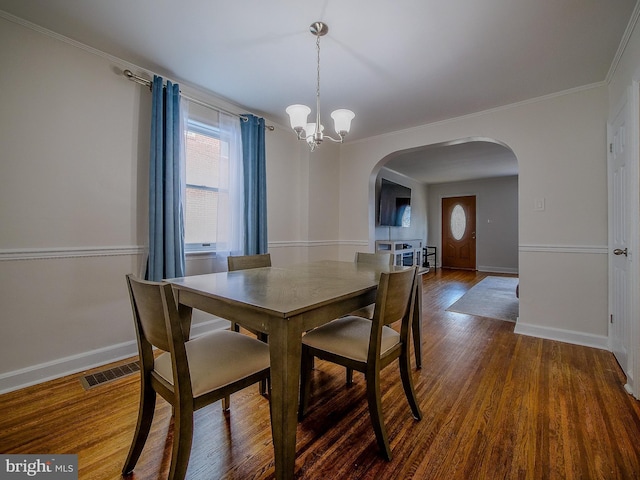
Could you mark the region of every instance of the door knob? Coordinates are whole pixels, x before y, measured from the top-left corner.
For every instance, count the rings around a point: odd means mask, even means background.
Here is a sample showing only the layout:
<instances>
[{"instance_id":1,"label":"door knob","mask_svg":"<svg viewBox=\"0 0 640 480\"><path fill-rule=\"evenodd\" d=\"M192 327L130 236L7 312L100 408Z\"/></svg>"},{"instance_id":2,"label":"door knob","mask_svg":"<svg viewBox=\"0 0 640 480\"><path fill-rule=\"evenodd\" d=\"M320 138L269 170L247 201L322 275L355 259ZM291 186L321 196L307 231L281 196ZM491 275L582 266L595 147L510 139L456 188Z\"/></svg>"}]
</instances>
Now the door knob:
<instances>
[{"instance_id":1,"label":"door knob","mask_svg":"<svg viewBox=\"0 0 640 480\"><path fill-rule=\"evenodd\" d=\"M624 250L620 249L616 249L613 251L614 255L624 255L625 257L629 255L628 254L627 248L622 249Z\"/></svg>"}]
</instances>

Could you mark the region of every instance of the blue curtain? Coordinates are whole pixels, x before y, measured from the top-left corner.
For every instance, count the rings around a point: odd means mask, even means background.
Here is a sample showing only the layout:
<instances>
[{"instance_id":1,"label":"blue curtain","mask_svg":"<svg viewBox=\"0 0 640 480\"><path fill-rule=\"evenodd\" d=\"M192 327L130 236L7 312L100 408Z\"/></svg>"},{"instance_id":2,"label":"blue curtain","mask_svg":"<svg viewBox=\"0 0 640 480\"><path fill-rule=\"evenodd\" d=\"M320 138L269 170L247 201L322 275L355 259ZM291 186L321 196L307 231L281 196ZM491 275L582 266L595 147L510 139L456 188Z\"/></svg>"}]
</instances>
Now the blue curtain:
<instances>
[{"instance_id":1,"label":"blue curtain","mask_svg":"<svg viewBox=\"0 0 640 480\"><path fill-rule=\"evenodd\" d=\"M147 272L147 280L158 281L163 279L184 276L185 268L183 209L182 201L181 148L182 131L181 126L179 85L168 82L164 88L162 78L154 75L152 87L152 113L149 191L149 254Z\"/></svg>"},{"instance_id":2,"label":"blue curtain","mask_svg":"<svg viewBox=\"0 0 640 480\"><path fill-rule=\"evenodd\" d=\"M266 175L265 128L265 120L246 113L247 121L241 121L244 174L244 192L245 202L244 209L245 231L245 254L249 255L267 253L268 248L267 231Z\"/></svg>"}]
</instances>

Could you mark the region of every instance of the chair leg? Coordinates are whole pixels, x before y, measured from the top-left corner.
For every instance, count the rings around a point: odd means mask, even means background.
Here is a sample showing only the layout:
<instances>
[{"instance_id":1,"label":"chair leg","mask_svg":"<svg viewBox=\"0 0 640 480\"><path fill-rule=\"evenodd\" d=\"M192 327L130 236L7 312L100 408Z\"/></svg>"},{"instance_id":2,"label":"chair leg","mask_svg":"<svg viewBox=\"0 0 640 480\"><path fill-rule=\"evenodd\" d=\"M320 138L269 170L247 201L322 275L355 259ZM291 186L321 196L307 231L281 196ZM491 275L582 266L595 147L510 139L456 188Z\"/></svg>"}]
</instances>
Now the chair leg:
<instances>
[{"instance_id":1,"label":"chair leg","mask_svg":"<svg viewBox=\"0 0 640 480\"><path fill-rule=\"evenodd\" d=\"M275 439L277 434L274 430L275 425L274 422L274 418L273 403L271 400L267 403L269 404L270 426L271 424L272 440L274 437ZM271 393L272 395L271 387L271 385L272 387L270 374L269 373L268 382L268 392L270 400L272 398Z\"/></svg>"},{"instance_id":2,"label":"chair leg","mask_svg":"<svg viewBox=\"0 0 640 480\"><path fill-rule=\"evenodd\" d=\"M411 374L410 363L410 355L406 347L405 350L401 355L399 359L400 365L400 371L403 388L414 417L417 420L421 420L422 416L416 397Z\"/></svg>"},{"instance_id":3,"label":"chair leg","mask_svg":"<svg viewBox=\"0 0 640 480\"><path fill-rule=\"evenodd\" d=\"M310 385L314 356L309 352L308 347L302 346L301 365L300 391L299 398L299 404L298 419L301 421L304 417L306 415L310 393Z\"/></svg>"},{"instance_id":4,"label":"chair leg","mask_svg":"<svg viewBox=\"0 0 640 480\"><path fill-rule=\"evenodd\" d=\"M353 383L353 369L346 367L346 382L347 386L351 386Z\"/></svg>"},{"instance_id":5,"label":"chair leg","mask_svg":"<svg viewBox=\"0 0 640 480\"><path fill-rule=\"evenodd\" d=\"M232 331L239 332L240 330L239 324L238 324L235 322L231 322L230 330Z\"/></svg>"},{"instance_id":6,"label":"chair leg","mask_svg":"<svg viewBox=\"0 0 640 480\"><path fill-rule=\"evenodd\" d=\"M152 388L141 385L140 403L137 423L136 428L130 449L126 460L122 470L122 475L125 476L132 473L139 458L147 439L154 415L156 399L156 393Z\"/></svg>"},{"instance_id":7,"label":"chair leg","mask_svg":"<svg viewBox=\"0 0 640 480\"><path fill-rule=\"evenodd\" d=\"M416 282L416 295L413 318L411 324L414 347L414 352L416 365L416 369L421 369L422 365L421 337L422 307L422 276L418 275Z\"/></svg>"},{"instance_id":8,"label":"chair leg","mask_svg":"<svg viewBox=\"0 0 640 480\"><path fill-rule=\"evenodd\" d=\"M385 426L383 420L379 379L379 373L374 373L366 379L367 385L367 397L370 416L378 445L381 454L385 460L390 461L392 457L391 451Z\"/></svg>"},{"instance_id":9,"label":"chair leg","mask_svg":"<svg viewBox=\"0 0 640 480\"><path fill-rule=\"evenodd\" d=\"M268 379L264 380L261 380L259 384L259 391L262 396L266 396L269 390ZM257 336L259 340L265 343L268 343L268 335L264 333L260 332Z\"/></svg>"},{"instance_id":10,"label":"chair leg","mask_svg":"<svg viewBox=\"0 0 640 480\"><path fill-rule=\"evenodd\" d=\"M183 480L186 475L191 451L193 432L193 406L186 406L176 407L176 414L174 417L173 445L171 463L168 480Z\"/></svg>"}]
</instances>

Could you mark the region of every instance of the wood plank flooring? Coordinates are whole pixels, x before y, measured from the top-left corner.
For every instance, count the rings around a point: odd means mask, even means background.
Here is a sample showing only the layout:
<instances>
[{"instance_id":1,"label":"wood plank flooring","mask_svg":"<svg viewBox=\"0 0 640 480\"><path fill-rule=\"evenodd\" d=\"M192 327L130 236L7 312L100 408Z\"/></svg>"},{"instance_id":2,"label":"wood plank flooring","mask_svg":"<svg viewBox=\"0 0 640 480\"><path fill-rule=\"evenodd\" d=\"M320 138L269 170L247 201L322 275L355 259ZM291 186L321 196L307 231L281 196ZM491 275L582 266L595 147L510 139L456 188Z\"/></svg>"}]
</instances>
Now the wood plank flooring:
<instances>
[{"instance_id":1,"label":"wood plank flooring","mask_svg":"<svg viewBox=\"0 0 640 480\"><path fill-rule=\"evenodd\" d=\"M487 274L439 269L424 276L423 369L414 371L414 383L424 417L419 423L413 419L402 390L396 365L385 369L382 382L383 408L394 460L386 462L379 457L367 410L364 382L356 373L354 386L346 388L344 369L317 360L313 381L310 414L298 427L296 477L309 479L640 479L640 403L622 389L626 380L610 352L513 334L513 323L449 312L445 309ZM78 453L80 479L118 479L134 429L138 405L138 373L85 391L78 380L86 372L0 396L0 453ZM273 479L273 457L268 402L254 386L232 396L230 413L224 414L219 403L196 412L194 441L188 473L188 479ZM172 437L171 408L159 398L152 432L132 479L167 478Z\"/></svg>"}]
</instances>

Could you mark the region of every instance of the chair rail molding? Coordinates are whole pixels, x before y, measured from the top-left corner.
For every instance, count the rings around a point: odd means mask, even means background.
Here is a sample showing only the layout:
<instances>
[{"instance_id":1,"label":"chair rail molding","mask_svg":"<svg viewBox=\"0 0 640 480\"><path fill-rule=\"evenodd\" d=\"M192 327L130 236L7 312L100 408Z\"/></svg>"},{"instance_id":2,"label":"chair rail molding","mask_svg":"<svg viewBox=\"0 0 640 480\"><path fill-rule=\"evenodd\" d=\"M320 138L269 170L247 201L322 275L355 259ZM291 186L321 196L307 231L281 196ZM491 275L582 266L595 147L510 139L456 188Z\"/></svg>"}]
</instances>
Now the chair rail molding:
<instances>
[{"instance_id":1,"label":"chair rail molding","mask_svg":"<svg viewBox=\"0 0 640 480\"><path fill-rule=\"evenodd\" d=\"M592 254L608 254L608 246L604 245L561 245L539 244L521 244L519 247L519 252L530 252L553 253L569 253Z\"/></svg>"},{"instance_id":2,"label":"chair rail molding","mask_svg":"<svg viewBox=\"0 0 640 480\"><path fill-rule=\"evenodd\" d=\"M14 249L0 249L0 261L13 261L24 260L47 259L73 258L84 257L122 256L146 254L147 250L147 246L113 246L111 247L72 247L50 248Z\"/></svg>"},{"instance_id":3,"label":"chair rail molding","mask_svg":"<svg viewBox=\"0 0 640 480\"><path fill-rule=\"evenodd\" d=\"M268 244L269 248L305 247L311 248L312 247L341 246L368 246L368 240L293 240L289 241L270 241Z\"/></svg>"}]
</instances>

